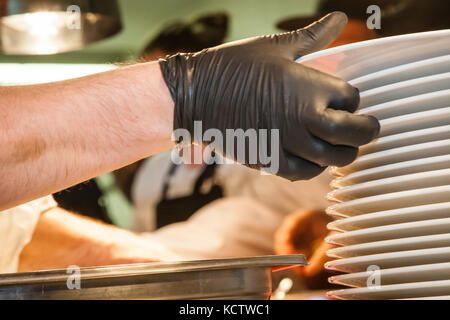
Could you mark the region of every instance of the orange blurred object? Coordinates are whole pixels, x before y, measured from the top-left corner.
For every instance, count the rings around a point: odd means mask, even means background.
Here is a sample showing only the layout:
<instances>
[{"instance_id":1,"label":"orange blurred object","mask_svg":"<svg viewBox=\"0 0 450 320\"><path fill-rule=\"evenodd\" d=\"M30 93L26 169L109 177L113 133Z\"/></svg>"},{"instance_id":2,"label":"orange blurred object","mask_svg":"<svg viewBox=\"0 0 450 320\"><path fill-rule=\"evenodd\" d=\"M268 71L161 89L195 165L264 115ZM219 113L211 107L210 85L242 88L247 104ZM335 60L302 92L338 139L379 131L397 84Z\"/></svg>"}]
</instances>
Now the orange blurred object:
<instances>
[{"instance_id":1,"label":"orange blurred object","mask_svg":"<svg viewBox=\"0 0 450 320\"><path fill-rule=\"evenodd\" d=\"M348 24L339 37L336 41L332 43L329 47L330 48L352 43L368 40L376 39L377 37L375 30L368 29L365 22L357 20L349 20Z\"/></svg>"},{"instance_id":2,"label":"orange blurred object","mask_svg":"<svg viewBox=\"0 0 450 320\"><path fill-rule=\"evenodd\" d=\"M293 269L302 279L306 286L312 289L321 288L327 286L327 279L331 274L323 268L325 263L331 259L326 256L326 251L334 247L324 242L324 238L328 235L327 225L331 220L323 210L302 209L286 217L282 224L275 234L275 240L274 242L276 254L286 255L287 254L304 254L310 264L305 267L297 267Z\"/></svg>"}]
</instances>

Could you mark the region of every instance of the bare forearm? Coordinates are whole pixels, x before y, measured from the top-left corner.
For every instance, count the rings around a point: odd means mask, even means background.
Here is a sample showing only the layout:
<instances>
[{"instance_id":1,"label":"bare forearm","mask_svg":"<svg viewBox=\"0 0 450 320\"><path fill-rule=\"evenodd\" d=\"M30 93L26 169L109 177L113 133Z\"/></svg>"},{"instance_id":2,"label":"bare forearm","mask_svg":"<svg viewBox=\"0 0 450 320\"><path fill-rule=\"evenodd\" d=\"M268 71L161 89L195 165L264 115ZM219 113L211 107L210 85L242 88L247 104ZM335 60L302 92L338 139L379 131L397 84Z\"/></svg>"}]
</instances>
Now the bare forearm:
<instances>
[{"instance_id":1,"label":"bare forearm","mask_svg":"<svg viewBox=\"0 0 450 320\"><path fill-rule=\"evenodd\" d=\"M131 232L65 211L59 208L55 208L41 215L31 241L22 251L19 262L19 271L23 272L66 268L71 265L83 267L124 264L171 260L178 259L174 255L162 247L138 236Z\"/></svg>"},{"instance_id":2,"label":"bare forearm","mask_svg":"<svg viewBox=\"0 0 450 320\"><path fill-rule=\"evenodd\" d=\"M34 86L1 88L0 93L0 146L2 150L0 157L0 210L52 193L106 172L119 168L156 153L168 149L172 146L171 137L173 122L173 102L162 77L157 63L146 63L116 70L93 76L61 82Z\"/></svg>"}]
</instances>

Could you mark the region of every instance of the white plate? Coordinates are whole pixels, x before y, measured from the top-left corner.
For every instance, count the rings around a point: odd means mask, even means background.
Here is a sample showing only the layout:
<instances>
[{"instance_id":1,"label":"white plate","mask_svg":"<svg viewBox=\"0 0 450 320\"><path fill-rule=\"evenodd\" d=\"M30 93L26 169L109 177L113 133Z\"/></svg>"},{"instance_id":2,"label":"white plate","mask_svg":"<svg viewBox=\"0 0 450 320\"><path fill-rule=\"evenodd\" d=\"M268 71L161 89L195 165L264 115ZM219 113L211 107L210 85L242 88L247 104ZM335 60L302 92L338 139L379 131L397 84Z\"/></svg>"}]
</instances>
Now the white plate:
<instances>
[{"instance_id":1,"label":"white plate","mask_svg":"<svg viewBox=\"0 0 450 320\"><path fill-rule=\"evenodd\" d=\"M446 295L448 296L437 296L425 297L411 298L397 299L400 300L450 300L450 295Z\"/></svg>"},{"instance_id":2,"label":"white plate","mask_svg":"<svg viewBox=\"0 0 450 320\"><path fill-rule=\"evenodd\" d=\"M443 73L405 81L392 84L361 92L361 101L360 108L362 109L388 102L419 95L438 91L450 89L450 73Z\"/></svg>"},{"instance_id":3,"label":"white plate","mask_svg":"<svg viewBox=\"0 0 450 320\"><path fill-rule=\"evenodd\" d=\"M450 90L443 90L420 95L418 95L407 98L396 100L362 109L358 110L357 113L363 115L372 115L376 117L380 120L396 117L409 114L448 107L450 99Z\"/></svg>"},{"instance_id":4,"label":"white plate","mask_svg":"<svg viewBox=\"0 0 450 320\"><path fill-rule=\"evenodd\" d=\"M414 160L433 157L446 155L450 154L450 139L442 140L407 146L383 151L365 155L359 157L351 164L347 166L339 168L333 168L333 173L337 175L342 176L355 172L377 167L385 166L391 164Z\"/></svg>"},{"instance_id":5,"label":"white plate","mask_svg":"<svg viewBox=\"0 0 450 320\"><path fill-rule=\"evenodd\" d=\"M388 240L352 245L332 249L327 251L327 256L340 259L375 254L403 251L444 247L450 247L450 233L442 234L422 236Z\"/></svg>"},{"instance_id":6,"label":"white plate","mask_svg":"<svg viewBox=\"0 0 450 320\"><path fill-rule=\"evenodd\" d=\"M350 81L350 84L360 89L360 91L364 91L391 84L413 79L446 72L450 72L450 55L447 55L438 57L419 61L402 65L372 73Z\"/></svg>"},{"instance_id":7,"label":"white plate","mask_svg":"<svg viewBox=\"0 0 450 320\"><path fill-rule=\"evenodd\" d=\"M445 125L447 126L436 127L406 132L394 135L379 138L372 142L366 145L361 147L359 151L359 156L363 155L400 147L446 139L450 139L450 125Z\"/></svg>"},{"instance_id":8,"label":"white plate","mask_svg":"<svg viewBox=\"0 0 450 320\"><path fill-rule=\"evenodd\" d=\"M450 218L446 218L442 219L437 219L396 224L357 230L336 234L333 235L326 238L326 242L334 245L345 246L381 241L396 239L416 237L448 233L450 229Z\"/></svg>"},{"instance_id":9,"label":"white plate","mask_svg":"<svg viewBox=\"0 0 450 320\"><path fill-rule=\"evenodd\" d=\"M370 228L388 225L436 219L450 218L450 202L446 202L442 203L438 203L420 206L410 207L399 209L388 210L341 219L334 221L328 224L328 229L343 232L356 230L366 228ZM330 216L334 216L333 212L329 212Z\"/></svg>"},{"instance_id":10,"label":"white plate","mask_svg":"<svg viewBox=\"0 0 450 320\"><path fill-rule=\"evenodd\" d=\"M352 173L342 177L339 177L332 181L330 185L333 189L336 189L360 183L392 177L423 172L443 169L450 168L450 154L441 156L427 158L423 158L415 160L402 162L373 168ZM330 169L330 173L335 176L338 174L335 171L339 169L335 167Z\"/></svg>"},{"instance_id":11,"label":"white plate","mask_svg":"<svg viewBox=\"0 0 450 320\"><path fill-rule=\"evenodd\" d=\"M361 42L333 48L321 51L302 57L298 61L306 66L350 80L385 69L400 65L431 58L450 54L450 48L448 45L450 34L450 30L437 31L396 36Z\"/></svg>"},{"instance_id":12,"label":"white plate","mask_svg":"<svg viewBox=\"0 0 450 320\"><path fill-rule=\"evenodd\" d=\"M411 131L441 126L448 125L450 124L450 107L440 109L430 110L422 112L380 120L381 131L379 136L382 137L401 133Z\"/></svg>"},{"instance_id":13,"label":"white plate","mask_svg":"<svg viewBox=\"0 0 450 320\"><path fill-rule=\"evenodd\" d=\"M361 272L367 271L368 266L376 266L381 269L396 268L410 266L450 262L450 247L445 247L441 248L437 248L416 250L378 254L342 259L329 261L325 265L326 269L348 273Z\"/></svg>"},{"instance_id":14,"label":"white plate","mask_svg":"<svg viewBox=\"0 0 450 320\"><path fill-rule=\"evenodd\" d=\"M393 177L366 182L338 189L328 193L327 198L331 201L347 201L367 197L384 194L410 190L441 186L450 184L450 169L444 169L442 170L438 170Z\"/></svg>"},{"instance_id":15,"label":"white plate","mask_svg":"<svg viewBox=\"0 0 450 320\"><path fill-rule=\"evenodd\" d=\"M327 213L347 217L376 212L417 206L436 203L448 202L450 198L450 185L445 186L421 189L400 192L381 195L354 200L333 205L326 209Z\"/></svg>"},{"instance_id":16,"label":"white plate","mask_svg":"<svg viewBox=\"0 0 450 320\"><path fill-rule=\"evenodd\" d=\"M387 52L380 48L374 48L374 52L363 61L359 61L344 67L343 62L340 62L337 66L338 71L337 72L339 77L348 80L352 80L368 74L376 72L404 64L420 61L446 55L450 53L448 49L432 47L428 47L425 45L419 45L411 49L415 52L414 56L410 56L411 52L406 47L394 49L392 52ZM444 45L442 41L440 45Z\"/></svg>"},{"instance_id":17,"label":"white plate","mask_svg":"<svg viewBox=\"0 0 450 320\"><path fill-rule=\"evenodd\" d=\"M415 266L395 268L380 270L378 274L382 286L386 285L429 281L450 280L450 263L439 263L437 264L421 265ZM371 284L374 275L374 271L366 271L357 273L334 276L329 278L329 282L338 285L344 285L352 287L366 287Z\"/></svg>"},{"instance_id":18,"label":"white plate","mask_svg":"<svg viewBox=\"0 0 450 320\"><path fill-rule=\"evenodd\" d=\"M377 288L371 287L358 288L339 290L328 292L327 295L337 299L356 299L354 300L363 299L397 299L418 298L426 296L429 297L436 296L437 300L440 297L450 295L450 280L442 280L440 281L428 281L422 282L381 286Z\"/></svg>"}]
</instances>

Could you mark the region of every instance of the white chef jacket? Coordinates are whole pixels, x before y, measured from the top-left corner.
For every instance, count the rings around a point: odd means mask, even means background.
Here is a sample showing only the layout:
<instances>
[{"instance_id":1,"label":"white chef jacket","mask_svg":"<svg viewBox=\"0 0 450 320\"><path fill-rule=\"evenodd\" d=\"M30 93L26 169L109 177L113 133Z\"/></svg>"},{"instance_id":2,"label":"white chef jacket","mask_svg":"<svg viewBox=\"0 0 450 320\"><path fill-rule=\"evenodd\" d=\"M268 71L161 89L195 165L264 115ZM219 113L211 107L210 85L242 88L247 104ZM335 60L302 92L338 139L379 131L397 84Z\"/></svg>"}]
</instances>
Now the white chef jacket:
<instances>
[{"instance_id":1,"label":"white chef jacket","mask_svg":"<svg viewBox=\"0 0 450 320\"><path fill-rule=\"evenodd\" d=\"M214 201L196 212L188 221L173 224L150 233L144 233L143 236L152 241L160 244L177 256L182 260L214 259L270 255L274 253L273 235L283 220L284 216L277 213L253 199L242 197L229 197Z\"/></svg>"},{"instance_id":2,"label":"white chef jacket","mask_svg":"<svg viewBox=\"0 0 450 320\"><path fill-rule=\"evenodd\" d=\"M58 206L51 195L7 210L0 213L0 273L10 273L17 272L20 254L25 246L30 242L36 225L39 219L41 213Z\"/></svg>"},{"instance_id":3,"label":"white chef jacket","mask_svg":"<svg viewBox=\"0 0 450 320\"><path fill-rule=\"evenodd\" d=\"M285 216L301 208L323 209L330 204L325 198L330 189L329 185L331 178L327 172L309 181L291 182L276 176L262 175L258 171L236 164L219 165L215 174L215 183L223 188L225 199L214 201L197 212L186 222L170 225L154 232L156 224L156 205L161 199L163 185L171 165L170 150L146 160L138 172L132 190L132 194L135 207L134 231L144 232L146 236L162 244L175 253L187 259L218 258L273 254L273 236ZM181 197L191 194L195 182L204 168L181 165L176 170L169 183L168 198Z\"/></svg>"}]
</instances>

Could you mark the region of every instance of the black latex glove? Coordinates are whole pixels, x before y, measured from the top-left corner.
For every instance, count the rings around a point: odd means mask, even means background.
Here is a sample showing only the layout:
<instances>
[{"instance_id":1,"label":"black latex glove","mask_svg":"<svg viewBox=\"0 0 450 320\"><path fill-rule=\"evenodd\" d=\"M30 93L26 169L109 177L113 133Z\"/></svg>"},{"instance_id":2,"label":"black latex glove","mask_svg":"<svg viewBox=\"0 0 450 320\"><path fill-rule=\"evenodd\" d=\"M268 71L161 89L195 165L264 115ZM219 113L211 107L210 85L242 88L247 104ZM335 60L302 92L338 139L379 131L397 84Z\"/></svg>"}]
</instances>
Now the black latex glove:
<instances>
[{"instance_id":1,"label":"black latex glove","mask_svg":"<svg viewBox=\"0 0 450 320\"><path fill-rule=\"evenodd\" d=\"M308 179L318 175L329 165L341 166L348 165L356 159L359 146L367 144L379 134L379 124L375 117L353 115L359 104L359 91L342 80L294 62L297 58L326 47L337 38L347 23L346 15L336 11L306 28L288 33L247 39L204 50L197 53L179 54L159 61L163 75L175 102L175 112L174 127L187 129L194 137L194 121L202 121L203 131L212 128L217 128L225 134L225 129L279 129L280 135L279 151L280 155L278 172L272 172L290 180ZM241 163L258 170L264 167L261 163L249 165L248 159ZM225 148L216 151L226 156L231 154Z\"/></svg>"}]
</instances>

